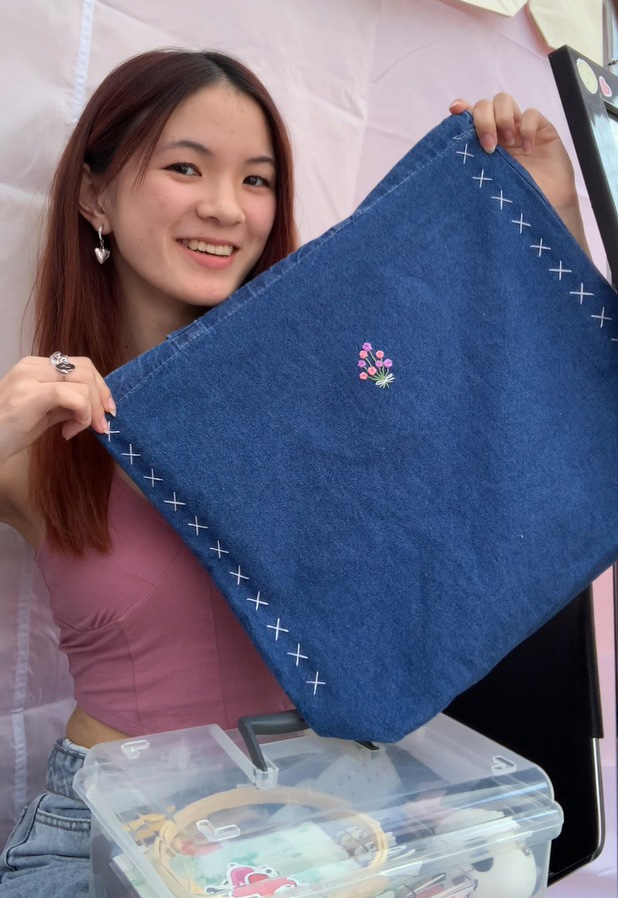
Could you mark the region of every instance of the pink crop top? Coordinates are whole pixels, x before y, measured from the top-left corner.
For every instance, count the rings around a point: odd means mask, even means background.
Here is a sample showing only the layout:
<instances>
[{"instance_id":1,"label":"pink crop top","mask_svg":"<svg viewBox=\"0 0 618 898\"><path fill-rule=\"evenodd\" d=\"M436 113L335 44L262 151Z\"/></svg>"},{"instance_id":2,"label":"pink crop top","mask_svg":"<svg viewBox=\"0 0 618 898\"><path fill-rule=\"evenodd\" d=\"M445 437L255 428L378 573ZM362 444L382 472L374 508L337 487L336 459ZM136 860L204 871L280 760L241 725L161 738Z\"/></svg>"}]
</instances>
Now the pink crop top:
<instances>
[{"instance_id":1,"label":"pink crop top","mask_svg":"<svg viewBox=\"0 0 618 898\"><path fill-rule=\"evenodd\" d=\"M206 571L155 509L118 475L113 480L109 508L112 549L106 556L91 550L81 557L54 554L44 542L36 557L50 593L52 612L60 633L60 646L68 657L75 684L75 699L81 708L96 719L127 734L139 735L213 723L229 728L235 727L239 716L275 711L292 707Z\"/></svg>"}]
</instances>

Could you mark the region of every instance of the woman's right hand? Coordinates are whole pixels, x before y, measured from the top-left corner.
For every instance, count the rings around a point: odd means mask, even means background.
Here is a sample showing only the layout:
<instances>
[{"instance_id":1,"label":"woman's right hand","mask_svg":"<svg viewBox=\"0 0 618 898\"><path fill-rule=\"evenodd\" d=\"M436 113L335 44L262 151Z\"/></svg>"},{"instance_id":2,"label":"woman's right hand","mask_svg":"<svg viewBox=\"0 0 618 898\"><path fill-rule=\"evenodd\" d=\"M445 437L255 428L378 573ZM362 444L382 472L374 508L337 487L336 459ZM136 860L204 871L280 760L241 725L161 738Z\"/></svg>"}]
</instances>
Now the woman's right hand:
<instances>
[{"instance_id":1,"label":"woman's right hand","mask_svg":"<svg viewBox=\"0 0 618 898\"><path fill-rule=\"evenodd\" d=\"M84 357L71 357L70 361L76 366L67 376L61 375L47 357L30 357L22 358L0 381L0 463L29 446L48 428L61 424L63 437L68 440L90 426L100 433L106 433L108 428L105 412L115 415L116 409L110 390L90 360Z\"/></svg>"}]
</instances>

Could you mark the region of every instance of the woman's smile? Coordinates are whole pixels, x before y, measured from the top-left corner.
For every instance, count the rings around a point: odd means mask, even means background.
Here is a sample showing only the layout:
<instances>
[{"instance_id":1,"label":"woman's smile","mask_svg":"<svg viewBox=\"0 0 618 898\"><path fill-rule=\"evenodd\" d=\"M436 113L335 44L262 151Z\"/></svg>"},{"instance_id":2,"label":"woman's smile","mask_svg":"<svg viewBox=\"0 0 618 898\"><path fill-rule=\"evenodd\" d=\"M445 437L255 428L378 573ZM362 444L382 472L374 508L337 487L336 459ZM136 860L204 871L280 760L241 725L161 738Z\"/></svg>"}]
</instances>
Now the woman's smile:
<instances>
[{"instance_id":1,"label":"woman's smile","mask_svg":"<svg viewBox=\"0 0 618 898\"><path fill-rule=\"evenodd\" d=\"M192 262L199 265L212 270L222 270L230 266L235 261L234 255L237 251L236 247L228 243L217 244L213 242L194 239L188 240L182 240L178 241L181 248L187 251L188 255Z\"/></svg>"}]
</instances>

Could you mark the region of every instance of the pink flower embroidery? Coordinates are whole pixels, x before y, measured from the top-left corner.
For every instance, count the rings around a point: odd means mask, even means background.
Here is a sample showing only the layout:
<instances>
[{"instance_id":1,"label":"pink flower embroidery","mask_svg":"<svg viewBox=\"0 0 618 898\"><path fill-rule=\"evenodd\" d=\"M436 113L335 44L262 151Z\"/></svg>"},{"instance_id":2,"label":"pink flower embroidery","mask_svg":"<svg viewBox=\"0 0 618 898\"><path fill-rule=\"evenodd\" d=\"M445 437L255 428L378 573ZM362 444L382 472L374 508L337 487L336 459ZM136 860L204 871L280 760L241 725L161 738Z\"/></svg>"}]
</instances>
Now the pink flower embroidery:
<instances>
[{"instance_id":1,"label":"pink flower embroidery","mask_svg":"<svg viewBox=\"0 0 618 898\"><path fill-rule=\"evenodd\" d=\"M371 380L379 387L383 389L389 387L395 378L390 370L393 364L392 360L384 358L385 353L381 350L377 350L374 355L372 348L372 344L368 342L362 343L362 348L359 353L360 361L358 361L358 367L367 368L358 375L361 380Z\"/></svg>"}]
</instances>

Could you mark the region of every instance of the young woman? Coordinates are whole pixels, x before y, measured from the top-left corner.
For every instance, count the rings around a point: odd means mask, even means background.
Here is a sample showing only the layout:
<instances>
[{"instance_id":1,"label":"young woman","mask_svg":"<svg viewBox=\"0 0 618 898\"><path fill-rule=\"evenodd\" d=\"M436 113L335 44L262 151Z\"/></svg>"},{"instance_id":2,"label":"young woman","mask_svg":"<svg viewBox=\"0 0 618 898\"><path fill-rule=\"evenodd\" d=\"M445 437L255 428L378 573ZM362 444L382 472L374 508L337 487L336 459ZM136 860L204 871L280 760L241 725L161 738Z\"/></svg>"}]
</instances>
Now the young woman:
<instances>
[{"instance_id":1,"label":"young woman","mask_svg":"<svg viewBox=\"0 0 618 898\"><path fill-rule=\"evenodd\" d=\"M88 104L62 156L52 188L46 240L37 277L35 355L19 362L0 383L0 519L13 526L34 546L75 682L76 708L50 758L47 791L25 810L0 860L0 894L75 898L88 893L89 812L72 793L71 782L89 747L104 740L211 723L232 728L239 717L290 706L208 576L155 511L119 471L88 430L107 432L106 413L114 415L114 401L102 377L225 299L242 284L295 249L291 156L286 131L267 91L243 65L221 54L158 50L127 61L105 80ZM521 114L511 97L503 94L473 106L476 129L488 153L500 142L526 166L580 242L583 237L571 165L554 128L534 109ZM450 107L455 114L469 107L462 99Z\"/></svg>"}]
</instances>

